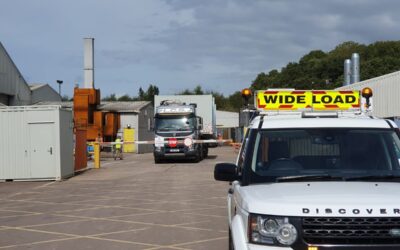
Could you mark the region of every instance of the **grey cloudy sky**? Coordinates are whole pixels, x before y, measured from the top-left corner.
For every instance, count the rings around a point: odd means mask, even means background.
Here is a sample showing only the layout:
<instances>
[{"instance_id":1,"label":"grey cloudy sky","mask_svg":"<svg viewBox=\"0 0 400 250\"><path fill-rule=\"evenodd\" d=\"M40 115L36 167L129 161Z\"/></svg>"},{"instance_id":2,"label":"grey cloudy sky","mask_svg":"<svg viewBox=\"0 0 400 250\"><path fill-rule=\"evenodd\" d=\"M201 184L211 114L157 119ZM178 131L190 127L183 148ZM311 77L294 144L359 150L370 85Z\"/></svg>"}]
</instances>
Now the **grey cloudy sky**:
<instances>
[{"instance_id":1,"label":"grey cloudy sky","mask_svg":"<svg viewBox=\"0 0 400 250\"><path fill-rule=\"evenodd\" d=\"M28 82L46 82L55 87L57 78L64 80L63 92L71 96L74 85L83 81L83 37L95 37L95 73L96 87L101 88L103 96L111 93L136 95L140 86L146 88L150 83L158 85L162 94L171 94L200 84L205 89L230 94L249 85L259 72L280 68L291 61L296 61L311 49L330 50L340 43L351 40L362 43L370 43L380 40L399 40L400 28L400 2L394 0L201 0L7 0L0 0L0 39Z\"/></svg>"}]
</instances>

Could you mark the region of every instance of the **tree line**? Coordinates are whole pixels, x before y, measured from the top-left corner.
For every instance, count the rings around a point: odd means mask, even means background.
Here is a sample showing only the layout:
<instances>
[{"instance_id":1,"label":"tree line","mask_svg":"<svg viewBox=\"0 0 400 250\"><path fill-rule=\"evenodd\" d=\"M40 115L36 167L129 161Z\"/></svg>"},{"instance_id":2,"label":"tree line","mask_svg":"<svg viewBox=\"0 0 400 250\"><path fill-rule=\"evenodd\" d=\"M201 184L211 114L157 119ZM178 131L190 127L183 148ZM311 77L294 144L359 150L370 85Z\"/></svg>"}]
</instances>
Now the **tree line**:
<instances>
[{"instance_id":1,"label":"tree line","mask_svg":"<svg viewBox=\"0 0 400 250\"><path fill-rule=\"evenodd\" d=\"M252 89L281 88L312 89L333 89L342 86L344 79L344 74L343 65L345 59L350 59L352 53L360 53L360 79L364 80L390 73L400 69L400 41L381 41L366 45L350 41L340 44L330 51L326 52L319 50L313 50L301 57L298 62L290 62L280 70L274 69L267 73L263 72L259 73L251 85Z\"/></svg>"},{"instance_id":2,"label":"tree line","mask_svg":"<svg viewBox=\"0 0 400 250\"><path fill-rule=\"evenodd\" d=\"M149 101L154 102L154 96L159 94L159 89L156 85L150 84L146 91L144 91L142 87L139 88L137 96L131 96L127 94L125 94L119 97L117 97L115 93L109 95L102 98L102 101Z\"/></svg>"}]
</instances>

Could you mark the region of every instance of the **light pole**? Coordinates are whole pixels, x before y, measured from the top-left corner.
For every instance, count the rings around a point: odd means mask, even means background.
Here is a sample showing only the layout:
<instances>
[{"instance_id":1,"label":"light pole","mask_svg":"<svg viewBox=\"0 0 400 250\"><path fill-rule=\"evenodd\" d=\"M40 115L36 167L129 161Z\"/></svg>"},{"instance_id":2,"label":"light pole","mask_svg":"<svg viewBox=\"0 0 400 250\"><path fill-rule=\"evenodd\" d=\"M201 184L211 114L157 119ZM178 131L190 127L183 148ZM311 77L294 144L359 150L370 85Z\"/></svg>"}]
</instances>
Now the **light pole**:
<instances>
[{"instance_id":1,"label":"light pole","mask_svg":"<svg viewBox=\"0 0 400 250\"><path fill-rule=\"evenodd\" d=\"M57 82L59 85L59 94L62 99L61 94L61 84L64 82L61 80L57 80Z\"/></svg>"}]
</instances>

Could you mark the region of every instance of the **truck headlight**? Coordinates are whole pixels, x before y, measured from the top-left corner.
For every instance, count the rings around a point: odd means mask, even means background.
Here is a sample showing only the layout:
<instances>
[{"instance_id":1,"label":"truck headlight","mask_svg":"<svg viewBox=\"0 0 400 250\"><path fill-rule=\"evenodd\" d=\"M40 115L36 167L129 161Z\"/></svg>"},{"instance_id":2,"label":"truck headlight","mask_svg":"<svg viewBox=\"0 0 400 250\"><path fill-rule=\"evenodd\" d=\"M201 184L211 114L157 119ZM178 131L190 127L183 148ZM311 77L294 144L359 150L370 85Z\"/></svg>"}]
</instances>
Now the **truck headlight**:
<instances>
[{"instance_id":1,"label":"truck headlight","mask_svg":"<svg viewBox=\"0 0 400 250\"><path fill-rule=\"evenodd\" d=\"M249 239L250 243L262 244L273 245L281 245L288 246L293 244L297 239L297 232L296 227L289 223L289 219L286 217L282 217L251 214L249 218Z\"/></svg>"},{"instance_id":2,"label":"truck headlight","mask_svg":"<svg viewBox=\"0 0 400 250\"><path fill-rule=\"evenodd\" d=\"M184 139L184 145L187 147L191 147L193 143L193 142L192 138L188 137Z\"/></svg>"}]
</instances>

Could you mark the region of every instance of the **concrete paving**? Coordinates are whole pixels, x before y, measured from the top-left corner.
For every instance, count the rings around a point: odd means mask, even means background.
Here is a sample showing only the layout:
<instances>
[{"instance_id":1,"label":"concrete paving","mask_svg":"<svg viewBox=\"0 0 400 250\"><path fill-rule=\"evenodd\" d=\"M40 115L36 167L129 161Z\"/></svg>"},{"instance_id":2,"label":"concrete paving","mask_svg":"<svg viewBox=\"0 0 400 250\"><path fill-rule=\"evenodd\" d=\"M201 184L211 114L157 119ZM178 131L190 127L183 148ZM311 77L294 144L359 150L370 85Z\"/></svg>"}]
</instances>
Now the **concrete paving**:
<instances>
[{"instance_id":1,"label":"concrete paving","mask_svg":"<svg viewBox=\"0 0 400 250\"><path fill-rule=\"evenodd\" d=\"M62 182L14 182L0 183L0 249L155 249L228 249L226 206L226 194L229 184L214 181L213 176L214 165L218 162L234 162L236 154L231 147L220 147L215 149L210 149L210 156L199 163L183 162L172 162L154 165L152 154L132 155L125 155L125 159L121 161L103 159L101 169L92 169Z\"/></svg>"}]
</instances>

